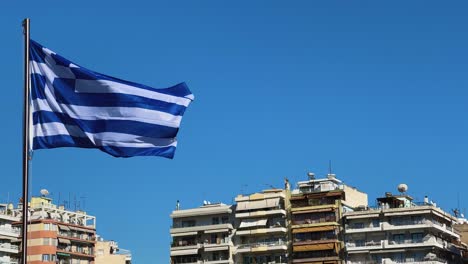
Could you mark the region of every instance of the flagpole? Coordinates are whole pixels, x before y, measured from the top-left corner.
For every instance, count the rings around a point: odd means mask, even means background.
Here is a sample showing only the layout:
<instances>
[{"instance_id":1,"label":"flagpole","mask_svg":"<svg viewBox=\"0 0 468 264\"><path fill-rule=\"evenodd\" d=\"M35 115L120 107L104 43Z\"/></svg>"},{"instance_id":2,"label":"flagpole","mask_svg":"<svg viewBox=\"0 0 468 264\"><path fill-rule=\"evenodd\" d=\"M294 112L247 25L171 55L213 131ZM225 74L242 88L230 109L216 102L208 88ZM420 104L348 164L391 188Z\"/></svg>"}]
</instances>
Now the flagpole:
<instances>
[{"instance_id":1,"label":"flagpole","mask_svg":"<svg viewBox=\"0 0 468 264\"><path fill-rule=\"evenodd\" d=\"M30 85L29 62L30 26L30 19L26 17L23 21L24 47L24 95L23 130L23 150L22 157L23 167L22 204L22 256L21 261L23 264L27 264L27 247L28 235L27 237L28 229L28 204L29 164L29 137L30 115L29 99L30 93Z\"/></svg>"}]
</instances>

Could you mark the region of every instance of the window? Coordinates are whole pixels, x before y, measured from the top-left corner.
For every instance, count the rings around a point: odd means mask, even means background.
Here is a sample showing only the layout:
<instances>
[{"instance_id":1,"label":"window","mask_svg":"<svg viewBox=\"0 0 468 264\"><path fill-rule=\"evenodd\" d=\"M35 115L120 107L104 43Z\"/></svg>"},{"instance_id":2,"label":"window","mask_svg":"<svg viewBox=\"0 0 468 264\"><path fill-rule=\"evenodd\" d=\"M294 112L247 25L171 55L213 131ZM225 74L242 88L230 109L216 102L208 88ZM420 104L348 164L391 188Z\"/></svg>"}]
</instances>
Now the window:
<instances>
[{"instance_id":1,"label":"window","mask_svg":"<svg viewBox=\"0 0 468 264\"><path fill-rule=\"evenodd\" d=\"M412 234L411 235L412 239L412 243L421 243L423 241L423 237L424 237L423 233L414 233Z\"/></svg>"},{"instance_id":2,"label":"window","mask_svg":"<svg viewBox=\"0 0 468 264\"><path fill-rule=\"evenodd\" d=\"M213 217L212 220L212 224L215 225L219 224L219 217Z\"/></svg>"},{"instance_id":3,"label":"window","mask_svg":"<svg viewBox=\"0 0 468 264\"><path fill-rule=\"evenodd\" d=\"M43 254L42 257L42 261L45 262L49 262L50 260L50 255L46 254Z\"/></svg>"},{"instance_id":4,"label":"window","mask_svg":"<svg viewBox=\"0 0 468 264\"><path fill-rule=\"evenodd\" d=\"M51 224L49 223L45 223L44 226L44 230L51 230Z\"/></svg>"},{"instance_id":5,"label":"window","mask_svg":"<svg viewBox=\"0 0 468 264\"><path fill-rule=\"evenodd\" d=\"M222 221L223 224L227 224L229 222L229 218L227 216L223 216L221 221Z\"/></svg>"},{"instance_id":6,"label":"window","mask_svg":"<svg viewBox=\"0 0 468 264\"><path fill-rule=\"evenodd\" d=\"M351 226L353 226L353 228L359 229L360 228L364 228L364 223L360 222L359 223L355 223Z\"/></svg>"},{"instance_id":7,"label":"window","mask_svg":"<svg viewBox=\"0 0 468 264\"><path fill-rule=\"evenodd\" d=\"M405 239L405 235L403 234L395 234L393 235L393 239L396 243L401 244L399 243L404 243Z\"/></svg>"},{"instance_id":8,"label":"window","mask_svg":"<svg viewBox=\"0 0 468 264\"><path fill-rule=\"evenodd\" d=\"M195 220L188 220L186 221L182 221L182 227L192 227L196 225L196 224Z\"/></svg>"},{"instance_id":9,"label":"window","mask_svg":"<svg viewBox=\"0 0 468 264\"><path fill-rule=\"evenodd\" d=\"M380 220L378 219L373 219L372 222L372 226L375 227L379 227L380 225Z\"/></svg>"},{"instance_id":10,"label":"window","mask_svg":"<svg viewBox=\"0 0 468 264\"><path fill-rule=\"evenodd\" d=\"M361 239L359 240L357 240L355 241L356 247L361 247L365 246L365 241Z\"/></svg>"}]
</instances>

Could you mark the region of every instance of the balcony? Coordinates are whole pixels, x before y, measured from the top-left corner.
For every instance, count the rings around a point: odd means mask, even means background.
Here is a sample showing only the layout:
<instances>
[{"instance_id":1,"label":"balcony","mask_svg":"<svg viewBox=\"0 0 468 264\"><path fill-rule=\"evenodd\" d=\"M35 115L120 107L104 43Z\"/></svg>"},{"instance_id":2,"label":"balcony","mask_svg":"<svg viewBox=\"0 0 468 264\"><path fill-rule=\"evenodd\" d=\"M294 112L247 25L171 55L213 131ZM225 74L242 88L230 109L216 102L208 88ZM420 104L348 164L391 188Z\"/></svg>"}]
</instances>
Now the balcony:
<instances>
[{"instance_id":1,"label":"balcony","mask_svg":"<svg viewBox=\"0 0 468 264\"><path fill-rule=\"evenodd\" d=\"M240 218L257 217L261 216L280 215L286 215L286 210L282 209L275 209L273 210L260 210L251 212L237 213L235 215L236 218Z\"/></svg>"},{"instance_id":2,"label":"balcony","mask_svg":"<svg viewBox=\"0 0 468 264\"><path fill-rule=\"evenodd\" d=\"M233 260L227 259L223 259L225 260L206 260L202 263L209 264L234 264Z\"/></svg>"},{"instance_id":3,"label":"balcony","mask_svg":"<svg viewBox=\"0 0 468 264\"><path fill-rule=\"evenodd\" d=\"M57 248L57 255L67 256L72 255L82 257L90 258L94 258L94 255L92 250L90 249L83 249L85 248L78 249L71 247L66 247L64 248Z\"/></svg>"},{"instance_id":4,"label":"balcony","mask_svg":"<svg viewBox=\"0 0 468 264\"><path fill-rule=\"evenodd\" d=\"M438 238L436 239L435 237L431 236L430 237L426 237L422 239L413 239L391 240L384 240L384 245L383 243L384 248L405 248L427 246L431 246L435 247L444 248L444 241Z\"/></svg>"},{"instance_id":5,"label":"balcony","mask_svg":"<svg viewBox=\"0 0 468 264\"><path fill-rule=\"evenodd\" d=\"M448 262L442 259L437 258L432 260L414 260L410 259L400 260L393 260L390 258L385 258L381 260L383 260L383 263L388 264L398 264L402 263L415 264L444 264L448 263ZM356 264L359 262L351 262L348 264ZM365 262L368 263L370 262Z\"/></svg>"},{"instance_id":6,"label":"balcony","mask_svg":"<svg viewBox=\"0 0 468 264\"><path fill-rule=\"evenodd\" d=\"M329 262L336 261L340 261L340 257L338 256L328 256L326 257L315 257L297 258L297 257L293 259L292 263L307 263L316 262L320 262L331 261Z\"/></svg>"},{"instance_id":7,"label":"balcony","mask_svg":"<svg viewBox=\"0 0 468 264\"><path fill-rule=\"evenodd\" d=\"M367 241L363 243L349 242L346 243L346 250L347 250L349 254L355 253L357 251L367 250L382 249L383 247L383 240L379 240L381 241Z\"/></svg>"},{"instance_id":8,"label":"balcony","mask_svg":"<svg viewBox=\"0 0 468 264\"><path fill-rule=\"evenodd\" d=\"M376 225L368 224L370 225L365 225L361 227L354 226L348 225L345 228L345 232L348 234L356 233L371 232L382 231L384 228L382 224Z\"/></svg>"},{"instance_id":9,"label":"balcony","mask_svg":"<svg viewBox=\"0 0 468 264\"><path fill-rule=\"evenodd\" d=\"M283 241L279 240L280 241L264 242L260 242L248 244L243 244L238 246L236 253L258 252L273 251L286 251L287 249L287 245L288 244Z\"/></svg>"},{"instance_id":10,"label":"balcony","mask_svg":"<svg viewBox=\"0 0 468 264\"><path fill-rule=\"evenodd\" d=\"M19 237L21 230L20 228L15 228L3 226L0 226L0 235L2 235L14 237Z\"/></svg>"},{"instance_id":11,"label":"balcony","mask_svg":"<svg viewBox=\"0 0 468 264\"><path fill-rule=\"evenodd\" d=\"M11 253L16 254L19 252L19 247L15 245L7 244L9 243L3 243L5 244L0 244L0 251L3 252Z\"/></svg>"},{"instance_id":12,"label":"balcony","mask_svg":"<svg viewBox=\"0 0 468 264\"><path fill-rule=\"evenodd\" d=\"M236 235L240 235L238 236L245 235L250 235L267 234L282 233L286 233L288 228L279 226L280 227L271 226L273 227L266 228L262 228L247 230L242 230L236 231Z\"/></svg>"},{"instance_id":13,"label":"balcony","mask_svg":"<svg viewBox=\"0 0 468 264\"><path fill-rule=\"evenodd\" d=\"M232 245L229 238L226 238L221 240L217 243L214 243L206 242L203 244L204 250L205 252L216 251L222 251L229 250L229 246L231 246Z\"/></svg>"},{"instance_id":14,"label":"balcony","mask_svg":"<svg viewBox=\"0 0 468 264\"><path fill-rule=\"evenodd\" d=\"M202 225L188 226L184 227L179 225L174 225L170 230L170 234L173 235L179 233L187 233L187 235L195 235L197 234L192 232L215 230L219 229L220 232L228 232L228 231L233 229L233 228L232 224L228 223L224 223L222 224L210 224Z\"/></svg>"}]
</instances>

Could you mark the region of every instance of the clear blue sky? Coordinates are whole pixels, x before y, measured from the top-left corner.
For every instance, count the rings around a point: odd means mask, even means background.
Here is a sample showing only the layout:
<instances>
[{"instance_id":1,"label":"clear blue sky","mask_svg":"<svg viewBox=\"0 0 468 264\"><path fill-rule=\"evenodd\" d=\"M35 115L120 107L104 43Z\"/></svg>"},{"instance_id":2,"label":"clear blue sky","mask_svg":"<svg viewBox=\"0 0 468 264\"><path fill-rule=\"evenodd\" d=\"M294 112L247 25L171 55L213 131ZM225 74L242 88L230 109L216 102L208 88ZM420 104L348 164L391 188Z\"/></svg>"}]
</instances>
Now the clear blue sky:
<instances>
[{"instance_id":1,"label":"clear blue sky","mask_svg":"<svg viewBox=\"0 0 468 264\"><path fill-rule=\"evenodd\" d=\"M409 193L419 200L428 195L447 210L456 207L458 195L462 209L467 207L468 161L468 5L466 1L230 1L43 1L1 1L0 8L2 102L0 106L2 149L2 179L0 187L0 201L17 200L21 194L22 50L21 19L30 16L32 38L78 64L106 74L162 88L185 80L197 98L185 115L179 137L179 146L174 160L152 157L117 159L95 150L69 149L42 150L35 152L32 168L32 190L36 195L42 187L49 189L53 198L86 197L86 210L97 217L98 232L105 238L117 240L122 247L132 250L135 263L168 263L170 214L179 198L183 209L198 206L205 200L231 203L236 194L261 190L271 185L281 187L286 176L294 183L305 178L308 170L324 175L331 159L336 175L347 183L369 193L371 203L386 191L396 191L396 185L403 182L409 184Z\"/></svg>"}]
</instances>

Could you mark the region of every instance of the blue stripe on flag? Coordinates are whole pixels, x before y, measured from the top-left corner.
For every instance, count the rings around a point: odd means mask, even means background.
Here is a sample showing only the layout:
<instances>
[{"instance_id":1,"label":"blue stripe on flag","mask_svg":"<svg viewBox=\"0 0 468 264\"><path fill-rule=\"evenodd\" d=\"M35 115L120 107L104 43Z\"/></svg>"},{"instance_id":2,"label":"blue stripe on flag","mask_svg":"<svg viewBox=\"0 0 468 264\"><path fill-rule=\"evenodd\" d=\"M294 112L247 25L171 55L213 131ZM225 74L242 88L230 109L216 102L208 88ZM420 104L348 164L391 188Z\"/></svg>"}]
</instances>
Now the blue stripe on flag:
<instances>
[{"instance_id":1,"label":"blue stripe on flag","mask_svg":"<svg viewBox=\"0 0 468 264\"><path fill-rule=\"evenodd\" d=\"M34 137L33 142L33 149L45 149L65 147L93 148L96 148L111 155L115 157L122 157L145 156L160 156L172 159L174 156L176 148L172 146L166 147L140 148L124 147L102 146L95 146L92 142L85 138L66 136L68 135L59 135L55 136Z\"/></svg>"},{"instance_id":2,"label":"blue stripe on flag","mask_svg":"<svg viewBox=\"0 0 468 264\"><path fill-rule=\"evenodd\" d=\"M91 120L75 119L70 117L66 114L47 111L37 111L33 113L33 125L49 123L62 123L66 125L72 125L80 127L85 132L93 133L112 132L130 134L137 134L144 137L159 138L175 138L179 129L176 128L130 120Z\"/></svg>"}]
</instances>

